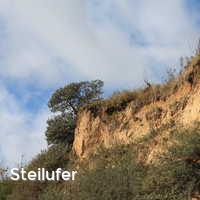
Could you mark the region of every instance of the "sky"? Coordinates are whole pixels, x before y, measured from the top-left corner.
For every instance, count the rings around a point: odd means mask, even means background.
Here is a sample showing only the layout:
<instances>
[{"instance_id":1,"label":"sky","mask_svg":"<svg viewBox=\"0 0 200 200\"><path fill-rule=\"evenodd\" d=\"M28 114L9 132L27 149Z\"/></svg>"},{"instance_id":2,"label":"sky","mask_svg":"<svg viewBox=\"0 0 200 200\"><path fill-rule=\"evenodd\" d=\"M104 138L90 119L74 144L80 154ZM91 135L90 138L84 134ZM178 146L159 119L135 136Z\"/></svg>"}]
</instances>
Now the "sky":
<instances>
[{"instance_id":1,"label":"sky","mask_svg":"<svg viewBox=\"0 0 200 200\"><path fill-rule=\"evenodd\" d=\"M17 166L22 158L27 162L43 149L47 148L44 134L46 127L46 121L51 115L47 106L48 99L55 90L71 82L85 80L102 79L105 83L105 94L108 95L117 90L132 89L143 86L145 78L155 83L159 83L164 80L167 69L172 68L180 70L180 57L193 56L200 34L200 16L198 12L200 8L200 0L170 0L164 1L156 0L58 0L0 0L0 162L7 166Z\"/></svg>"}]
</instances>

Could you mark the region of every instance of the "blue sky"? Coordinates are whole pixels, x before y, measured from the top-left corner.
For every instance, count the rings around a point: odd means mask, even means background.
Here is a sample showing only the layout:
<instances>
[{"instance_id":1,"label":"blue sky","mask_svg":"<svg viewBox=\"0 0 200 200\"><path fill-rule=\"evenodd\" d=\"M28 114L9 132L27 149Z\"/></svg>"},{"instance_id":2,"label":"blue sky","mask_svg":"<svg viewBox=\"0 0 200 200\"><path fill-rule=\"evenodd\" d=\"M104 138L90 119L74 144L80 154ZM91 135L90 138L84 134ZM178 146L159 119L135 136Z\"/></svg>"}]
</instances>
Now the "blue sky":
<instances>
[{"instance_id":1,"label":"blue sky","mask_svg":"<svg viewBox=\"0 0 200 200\"><path fill-rule=\"evenodd\" d=\"M143 80L148 79L154 82L161 82L168 68L180 69L179 62L180 57L193 55L200 33L200 17L199 13L200 5L199 0L170 0L166 1L156 0L69 0L0 0L0 135L1 139L0 146L0 161L10 166L15 166L23 155L28 161L42 149L46 148L44 133L46 125L46 121L50 115L47 106L47 101L54 90L73 81L101 79L105 82L105 92L107 96L113 91L117 90L135 88L143 85Z\"/></svg>"}]
</instances>

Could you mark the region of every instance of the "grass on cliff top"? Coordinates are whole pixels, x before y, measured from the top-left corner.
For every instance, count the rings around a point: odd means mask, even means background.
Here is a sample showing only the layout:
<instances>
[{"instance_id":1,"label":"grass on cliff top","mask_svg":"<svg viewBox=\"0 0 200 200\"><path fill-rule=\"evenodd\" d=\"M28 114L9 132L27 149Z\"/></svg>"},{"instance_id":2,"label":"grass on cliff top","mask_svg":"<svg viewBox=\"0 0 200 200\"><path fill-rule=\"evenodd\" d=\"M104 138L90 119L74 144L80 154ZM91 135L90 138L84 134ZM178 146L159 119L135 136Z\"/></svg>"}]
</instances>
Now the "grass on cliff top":
<instances>
[{"instance_id":1,"label":"grass on cliff top","mask_svg":"<svg viewBox=\"0 0 200 200\"><path fill-rule=\"evenodd\" d=\"M139 89L135 91L126 91L115 93L109 98L101 101L94 102L84 107L84 109L90 110L94 115L98 115L99 113L104 112L111 115L116 112L119 112L123 110L131 103L131 105L130 105L135 113L139 111L143 106L150 104L153 102L161 100L166 100L166 98L170 96L177 88L178 87L176 83L171 81L170 83L163 85L152 85L152 87L151 88Z\"/></svg>"},{"instance_id":2,"label":"grass on cliff top","mask_svg":"<svg viewBox=\"0 0 200 200\"><path fill-rule=\"evenodd\" d=\"M199 81L200 77L200 56L196 56L196 57L191 59L188 63L186 67L185 66L177 77L174 75L173 71L169 71L167 80L165 83L156 85L154 84L145 88L138 89L134 91L126 91L114 93L111 97L100 101L97 101L85 106L82 108L90 111L96 116L101 113L106 113L111 115L116 112L119 112L123 110L130 104L130 105L135 113L137 112L144 106L160 100L166 101L168 97L176 92L180 87L182 85L186 82L193 86Z\"/></svg>"}]
</instances>

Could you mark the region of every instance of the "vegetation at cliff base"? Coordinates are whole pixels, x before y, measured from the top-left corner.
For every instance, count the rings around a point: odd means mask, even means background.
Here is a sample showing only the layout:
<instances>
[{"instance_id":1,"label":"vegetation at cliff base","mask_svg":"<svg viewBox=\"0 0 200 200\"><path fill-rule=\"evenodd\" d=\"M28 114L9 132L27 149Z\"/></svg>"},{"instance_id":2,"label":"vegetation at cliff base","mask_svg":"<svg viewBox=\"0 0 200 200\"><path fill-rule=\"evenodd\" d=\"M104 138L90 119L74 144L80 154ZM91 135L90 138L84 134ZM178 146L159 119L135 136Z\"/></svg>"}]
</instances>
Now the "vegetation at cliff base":
<instances>
[{"instance_id":1,"label":"vegetation at cliff base","mask_svg":"<svg viewBox=\"0 0 200 200\"><path fill-rule=\"evenodd\" d=\"M101 149L87 161L80 163L78 171L79 171L78 179L74 182L58 182L52 183L46 182L42 183L32 182L19 182L14 184L12 188L12 194L8 196L8 199L23 200L31 199L36 200L49 200L53 199L60 200L103 200L149 200L153 199L162 200L186 200L193 194L200 192L200 166L199 162L200 154L200 125L198 124L189 130L178 130L175 126L171 131L171 136L174 141L180 141L169 149L168 153L162 156L157 164L145 164L145 158L148 153L148 142L150 141L145 140L140 144L117 146L109 150ZM28 169L31 170L41 166L51 170L61 167L69 169L78 165L74 161L75 158L69 152L66 152L64 147L52 149L42 153L29 164ZM138 160L138 152L143 153ZM4 186L4 191L8 190L9 186L6 190ZM142 150L146 147L145 151Z\"/></svg>"}]
</instances>

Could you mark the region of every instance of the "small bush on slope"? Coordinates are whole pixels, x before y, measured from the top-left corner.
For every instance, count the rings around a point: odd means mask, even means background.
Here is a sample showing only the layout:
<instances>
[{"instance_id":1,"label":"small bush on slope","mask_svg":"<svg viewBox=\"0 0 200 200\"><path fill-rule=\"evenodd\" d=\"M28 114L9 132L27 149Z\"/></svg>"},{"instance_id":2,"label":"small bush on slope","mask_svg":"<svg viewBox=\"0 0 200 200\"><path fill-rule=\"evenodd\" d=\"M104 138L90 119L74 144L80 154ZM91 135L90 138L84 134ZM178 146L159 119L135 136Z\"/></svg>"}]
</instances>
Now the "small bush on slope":
<instances>
[{"instance_id":1,"label":"small bush on slope","mask_svg":"<svg viewBox=\"0 0 200 200\"><path fill-rule=\"evenodd\" d=\"M12 191L12 183L8 180L3 180L5 181L0 181L0 200L6 200L8 195L10 195Z\"/></svg>"}]
</instances>

